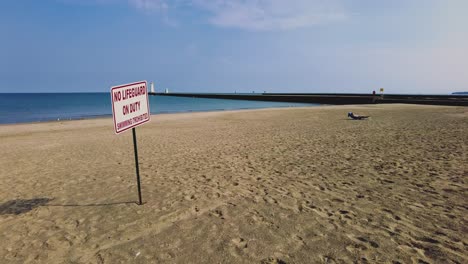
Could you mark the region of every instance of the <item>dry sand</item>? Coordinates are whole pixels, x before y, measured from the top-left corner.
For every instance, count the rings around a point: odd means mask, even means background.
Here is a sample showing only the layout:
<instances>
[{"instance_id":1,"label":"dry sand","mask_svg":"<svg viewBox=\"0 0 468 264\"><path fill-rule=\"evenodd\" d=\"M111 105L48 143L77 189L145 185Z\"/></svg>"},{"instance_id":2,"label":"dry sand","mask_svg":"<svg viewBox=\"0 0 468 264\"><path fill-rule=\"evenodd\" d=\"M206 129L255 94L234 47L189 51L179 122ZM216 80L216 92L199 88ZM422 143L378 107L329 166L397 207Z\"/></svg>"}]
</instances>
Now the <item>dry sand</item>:
<instances>
[{"instance_id":1,"label":"dry sand","mask_svg":"<svg viewBox=\"0 0 468 264\"><path fill-rule=\"evenodd\" d=\"M164 115L153 116L151 122L137 129L142 179L144 205L138 207L131 131L118 136L114 135L111 119L103 119L0 126L0 263L384 263L468 263L468 215L467 176L468 108L454 107L398 105L373 105L369 106L340 106ZM372 115L368 121L352 121L345 119L348 111Z\"/></svg>"}]
</instances>

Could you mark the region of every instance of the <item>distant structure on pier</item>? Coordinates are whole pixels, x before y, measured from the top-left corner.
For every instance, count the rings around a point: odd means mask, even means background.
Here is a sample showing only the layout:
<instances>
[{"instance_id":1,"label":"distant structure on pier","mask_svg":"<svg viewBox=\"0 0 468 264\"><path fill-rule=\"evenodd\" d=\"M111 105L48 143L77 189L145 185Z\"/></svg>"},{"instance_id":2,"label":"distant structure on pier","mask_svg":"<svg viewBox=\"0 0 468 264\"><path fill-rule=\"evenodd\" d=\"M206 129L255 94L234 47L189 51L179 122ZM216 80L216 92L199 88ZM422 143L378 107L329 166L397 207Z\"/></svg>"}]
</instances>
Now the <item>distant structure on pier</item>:
<instances>
[{"instance_id":1,"label":"distant structure on pier","mask_svg":"<svg viewBox=\"0 0 468 264\"><path fill-rule=\"evenodd\" d=\"M154 93L155 93L154 87L154 83L152 81L151 84L151 92Z\"/></svg>"},{"instance_id":2,"label":"distant structure on pier","mask_svg":"<svg viewBox=\"0 0 468 264\"><path fill-rule=\"evenodd\" d=\"M167 94L169 93L169 89L167 88L166 88L164 93Z\"/></svg>"}]
</instances>

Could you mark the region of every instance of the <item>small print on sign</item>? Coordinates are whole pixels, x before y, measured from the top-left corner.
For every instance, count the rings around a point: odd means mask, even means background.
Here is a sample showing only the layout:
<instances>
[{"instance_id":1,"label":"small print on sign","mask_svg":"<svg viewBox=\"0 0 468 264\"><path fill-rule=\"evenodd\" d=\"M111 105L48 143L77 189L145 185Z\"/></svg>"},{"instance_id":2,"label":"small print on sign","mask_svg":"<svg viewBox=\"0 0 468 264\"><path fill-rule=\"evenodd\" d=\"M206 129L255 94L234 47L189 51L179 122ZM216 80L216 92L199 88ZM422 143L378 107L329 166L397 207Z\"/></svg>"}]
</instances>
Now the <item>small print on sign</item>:
<instances>
[{"instance_id":1,"label":"small print on sign","mask_svg":"<svg viewBox=\"0 0 468 264\"><path fill-rule=\"evenodd\" d=\"M147 82L145 81L111 87L111 96L113 116L115 133L118 134L132 128L147 122L150 120L149 99L148 101Z\"/></svg>"}]
</instances>

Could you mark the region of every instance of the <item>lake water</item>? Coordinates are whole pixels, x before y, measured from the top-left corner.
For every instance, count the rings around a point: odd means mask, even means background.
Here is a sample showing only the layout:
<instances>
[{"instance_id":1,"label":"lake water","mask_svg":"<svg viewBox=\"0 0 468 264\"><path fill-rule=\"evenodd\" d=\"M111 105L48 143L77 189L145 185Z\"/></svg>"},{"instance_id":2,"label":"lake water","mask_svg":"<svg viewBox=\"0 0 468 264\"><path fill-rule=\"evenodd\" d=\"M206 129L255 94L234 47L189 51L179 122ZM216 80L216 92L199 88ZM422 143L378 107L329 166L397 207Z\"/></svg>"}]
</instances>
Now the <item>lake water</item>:
<instances>
[{"instance_id":1,"label":"lake water","mask_svg":"<svg viewBox=\"0 0 468 264\"><path fill-rule=\"evenodd\" d=\"M0 94L0 124L34 122L38 122L56 120L82 119L112 115L110 93L12 93L10 94ZM316 106L316 104L248 101L242 100L208 99L200 98L191 98L164 96L149 96L151 113L153 114L164 113L191 112L232 110L286 107Z\"/></svg>"}]
</instances>

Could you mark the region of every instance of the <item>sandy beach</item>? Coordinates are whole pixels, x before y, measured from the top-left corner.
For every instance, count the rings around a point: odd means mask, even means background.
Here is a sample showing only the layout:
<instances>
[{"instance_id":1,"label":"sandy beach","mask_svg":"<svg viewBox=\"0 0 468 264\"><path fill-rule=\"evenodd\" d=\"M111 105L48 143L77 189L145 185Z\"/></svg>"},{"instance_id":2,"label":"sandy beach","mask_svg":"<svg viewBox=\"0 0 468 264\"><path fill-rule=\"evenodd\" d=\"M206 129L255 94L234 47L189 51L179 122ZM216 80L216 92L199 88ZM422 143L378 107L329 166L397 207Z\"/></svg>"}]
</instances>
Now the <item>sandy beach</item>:
<instances>
[{"instance_id":1,"label":"sandy beach","mask_svg":"<svg viewBox=\"0 0 468 264\"><path fill-rule=\"evenodd\" d=\"M132 138L131 131L115 136L111 118L99 119L0 126L0 255L3 263L386 263L468 263L468 107L399 105L336 106L154 115L149 123L137 128L138 147L144 206L138 205ZM370 120L354 121L345 118L348 111L371 116Z\"/></svg>"}]
</instances>

